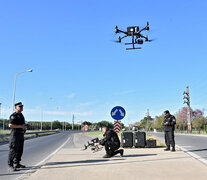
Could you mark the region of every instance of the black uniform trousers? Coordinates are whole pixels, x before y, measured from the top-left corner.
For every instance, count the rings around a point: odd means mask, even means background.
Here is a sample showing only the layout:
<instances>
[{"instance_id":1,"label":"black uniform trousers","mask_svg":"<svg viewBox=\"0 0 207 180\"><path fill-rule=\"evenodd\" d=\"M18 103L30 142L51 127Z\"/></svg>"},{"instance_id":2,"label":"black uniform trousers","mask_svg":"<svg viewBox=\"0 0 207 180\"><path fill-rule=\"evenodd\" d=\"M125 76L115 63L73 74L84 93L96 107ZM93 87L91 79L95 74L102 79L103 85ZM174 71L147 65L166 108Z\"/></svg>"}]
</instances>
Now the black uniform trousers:
<instances>
[{"instance_id":1,"label":"black uniform trousers","mask_svg":"<svg viewBox=\"0 0 207 180\"><path fill-rule=\"evenodd\" d=\"M165 143L167 147L170 147L170 144L173 148L175 146L174 133L174 131L165 131Z\"/></svg>"},{"instance_id":2,"label":"black uniform trousers","mask_svg":"<svg viewBox=\"0 0 207 180\"><path fill-rule=\"evenodd\" d=\"M9 149L8 165L11 165L20 163L23 152L24 144L24 133L20 132L11 132L11 134L9 146L10 150Z\"/></svg>"},{"instance_id":3,"label":"black uniform trousers","mask_svg":"<svg viewBox=\"0 0 207 180\"><path fill-rule=\"evenodd\" d=\"M108 141L107 141L104 146L105 146L106 154L110 155L108 156L113 156L119 153L120 152L115 150L118 150L120 147L121 146L117 143L112 142Z\"/></svg>"}]
</instances>

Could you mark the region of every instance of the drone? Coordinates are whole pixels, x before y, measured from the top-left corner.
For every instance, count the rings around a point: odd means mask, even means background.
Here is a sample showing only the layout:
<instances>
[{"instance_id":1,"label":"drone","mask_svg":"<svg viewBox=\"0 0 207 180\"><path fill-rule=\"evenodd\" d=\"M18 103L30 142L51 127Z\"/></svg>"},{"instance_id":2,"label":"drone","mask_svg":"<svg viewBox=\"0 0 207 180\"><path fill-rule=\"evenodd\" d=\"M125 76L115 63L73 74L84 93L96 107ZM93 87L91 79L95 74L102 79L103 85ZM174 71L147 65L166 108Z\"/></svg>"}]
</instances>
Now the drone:
<instances>
[{"instance_id":1,"label":"drone","mask_svg":"<svg viewBox=\"0 0 207 180\"><path fill-rule=\"evenodd\" d=\"M121 43L122 39L127 38L125 37L131 36L132 38L132 42L130 43L125 43L125 45L132 45L132 48L126 48L126 50L141 49L141 47L135 47L135 44L139 44L140 45L144 43L144 39L146 43L147 42L151 42L153 40L149 40L147 35L145 36L141 34L141 32L147 30L148 32L150 28L149 27L149 22L147 22L147 25L143 28L140 30L139 31L139 26L133 26L127 27L127 28L126 32L119 29L117 28L119 27L115 26L115 33L118 34L116 33L121 33L126 34L122 37L118 36L118 41L115 42Z\"/></svg>"},{"instance_id":2,"label":"drone","mask_svg":"<svg viewBox=\"0 0 207 180\"><path fill-rule=\"evenodd\" d=\"M84 145L84 149L82 150L87 150L90 146L91 148L91 149L93 152L94 153L102 150L103 147L95 146L96 145L94 144L99 142L99 139L97 138L92 139L90 142L89 141L87 145Z\"/></svg>"}]
</instances>

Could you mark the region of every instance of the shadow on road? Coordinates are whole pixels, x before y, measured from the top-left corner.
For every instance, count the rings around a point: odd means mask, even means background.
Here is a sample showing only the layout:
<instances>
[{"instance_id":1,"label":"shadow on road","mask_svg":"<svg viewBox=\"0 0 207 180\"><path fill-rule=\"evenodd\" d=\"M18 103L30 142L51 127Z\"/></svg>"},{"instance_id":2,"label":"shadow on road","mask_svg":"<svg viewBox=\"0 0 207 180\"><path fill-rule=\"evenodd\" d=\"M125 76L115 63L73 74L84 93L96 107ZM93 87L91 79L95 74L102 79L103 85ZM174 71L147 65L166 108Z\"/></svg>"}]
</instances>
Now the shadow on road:
<instances>
[{"instance_id":1,"label":"shadow on road","mask_svg":"<svg viewBox=\"0 0 207 180\"><path fill-rule=\"evenodd\" d=\"M91 160L79 161L61 162L53 162L45 164L46 167L43 166L42 169L58 168L75 167L93 166L107 165L111 164L112 165L127 163L131 163L144 162L145 160L141 160L131 161L125 162L126 159L124 158L130 157L128 158L135 157L151 156L155 156L158 154L144 154L136 155L138 154L134 154L130 155L126 155L118 159L113 158L109 159L105 159ZM57 165L65 165L67 164L69 166L54 166ZM150 160L148 161L153 161L154 160ZM115 161L119 161L119 162L115 162ZM123 162L120 162L121 160ZM146 160L147 161L149 160Z\"/></svg>"},{"instance_id":2,"label":"shadow on road","mask_svg":"<svg viewBox=\"0 0 207 180\"><path fill-rule=\"evenodd\" d=\"M90 163L105 162L110 160L108 159L100 159L98 160L90 160L76 161L62 162L51 162L44 164L47 165L53 165L68 164L73 164L86 163Z\"/></svg>"},{"instance_id":3,"label":"shadow on road","mask_svg":"<svg viewBox=\"0 0 207 180\"><path fill-rule=\"evenodd\" d=\"M203 151L207 151L207 149L196 149L194 150L187 150L187 152L196 152Z\"/></svg>"},{"instance_id":4,"label":"shadow on road","mask_svg":"<svg viewBox=\"0 0 207 180\"><path fill-rule=\"evenodd\" d=\"M23 169L18 169L18 171L12 172L7 171L9 172L7 173L2 173L1 172L0 177L3 176L7 176L20 175L24 174L27 170L33 170L38 169L42 166L29 166L31 167L27 167Z\"/></svg>"},{"instance_id":5,"label":"shadow on road","mask_svg":"<svg viewBox=\"0 0 207 180\"><path fill-rule=\"evenodd\" d=\"M115 158L109 159L105 159L89 160L77 161L61 162L50 162L45 164L46 166L49 165L49 166L52 165L69 164L73 164L88 163L94 163L105 162L110 161L125 160L122 158L129 157L138 157L149 156L153 156L158 154L139 154L141 155L136 154L132 154L130 155L123 155L125 156L121 158L123 159L113 159Z\"/></svg>"},{"instance_id":6,"label":"shadow on road","mask_svg":"<svg viewBox=\"0 0 207 180\"><path fill-rule=\"evenodd\" d=\"M130 155L124 155L123 158L126 157L137 157L150 156L154 156L158 154L132 154Z\"/></svg>"}]
</instances>

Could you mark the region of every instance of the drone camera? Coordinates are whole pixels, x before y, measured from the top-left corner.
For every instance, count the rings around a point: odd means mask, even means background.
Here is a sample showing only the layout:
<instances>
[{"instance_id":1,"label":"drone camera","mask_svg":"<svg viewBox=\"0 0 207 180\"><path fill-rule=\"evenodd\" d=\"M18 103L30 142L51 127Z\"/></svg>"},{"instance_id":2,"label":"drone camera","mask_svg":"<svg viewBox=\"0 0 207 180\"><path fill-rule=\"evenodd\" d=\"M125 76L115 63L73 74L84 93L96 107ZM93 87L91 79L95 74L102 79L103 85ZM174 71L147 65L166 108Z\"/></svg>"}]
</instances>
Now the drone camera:
<instances>
[{"instance_id":1,"label":"drone camera","mask_svg":"<svg viewBox=\"0 0 207 180\"><path fill-rule=\"evenodd\" d=\"M137 42L139 44L143 44L143 39L138 39Z\"/></svg>"},{"instance_id":2,"label":"drone camera","mask_svg":"<svg viewBox=\"0 0 207 180\"><path fill-rule=\"evenodd\" d=\"M133 33L137 33L139 30L139 26L133 26L131 27L127 27L127 33L131 33L129 34Z\"/></svg>"}]
</instances>

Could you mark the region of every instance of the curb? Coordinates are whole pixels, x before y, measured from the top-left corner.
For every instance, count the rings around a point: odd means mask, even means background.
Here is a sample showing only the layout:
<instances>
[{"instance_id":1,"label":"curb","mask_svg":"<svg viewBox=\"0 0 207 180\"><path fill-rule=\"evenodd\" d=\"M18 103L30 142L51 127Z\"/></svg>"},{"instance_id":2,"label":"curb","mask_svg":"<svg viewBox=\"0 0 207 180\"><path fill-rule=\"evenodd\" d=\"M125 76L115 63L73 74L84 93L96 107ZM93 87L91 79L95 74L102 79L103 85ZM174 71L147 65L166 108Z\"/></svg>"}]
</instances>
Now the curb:
<instances>
[{"instance_id":1,"label":"curb","mask_svg":"<svg viewBox=\"0 0 207 180\"><path fill-rule=\"evenodd\" d=\"M192 152L191 152L188 150L180 146L176 145L176 147L182 150L183 152L188 154L197 160L201 162L206 165L207 165L207 160L203 158Z\"/></svg>"}]
</instances>

